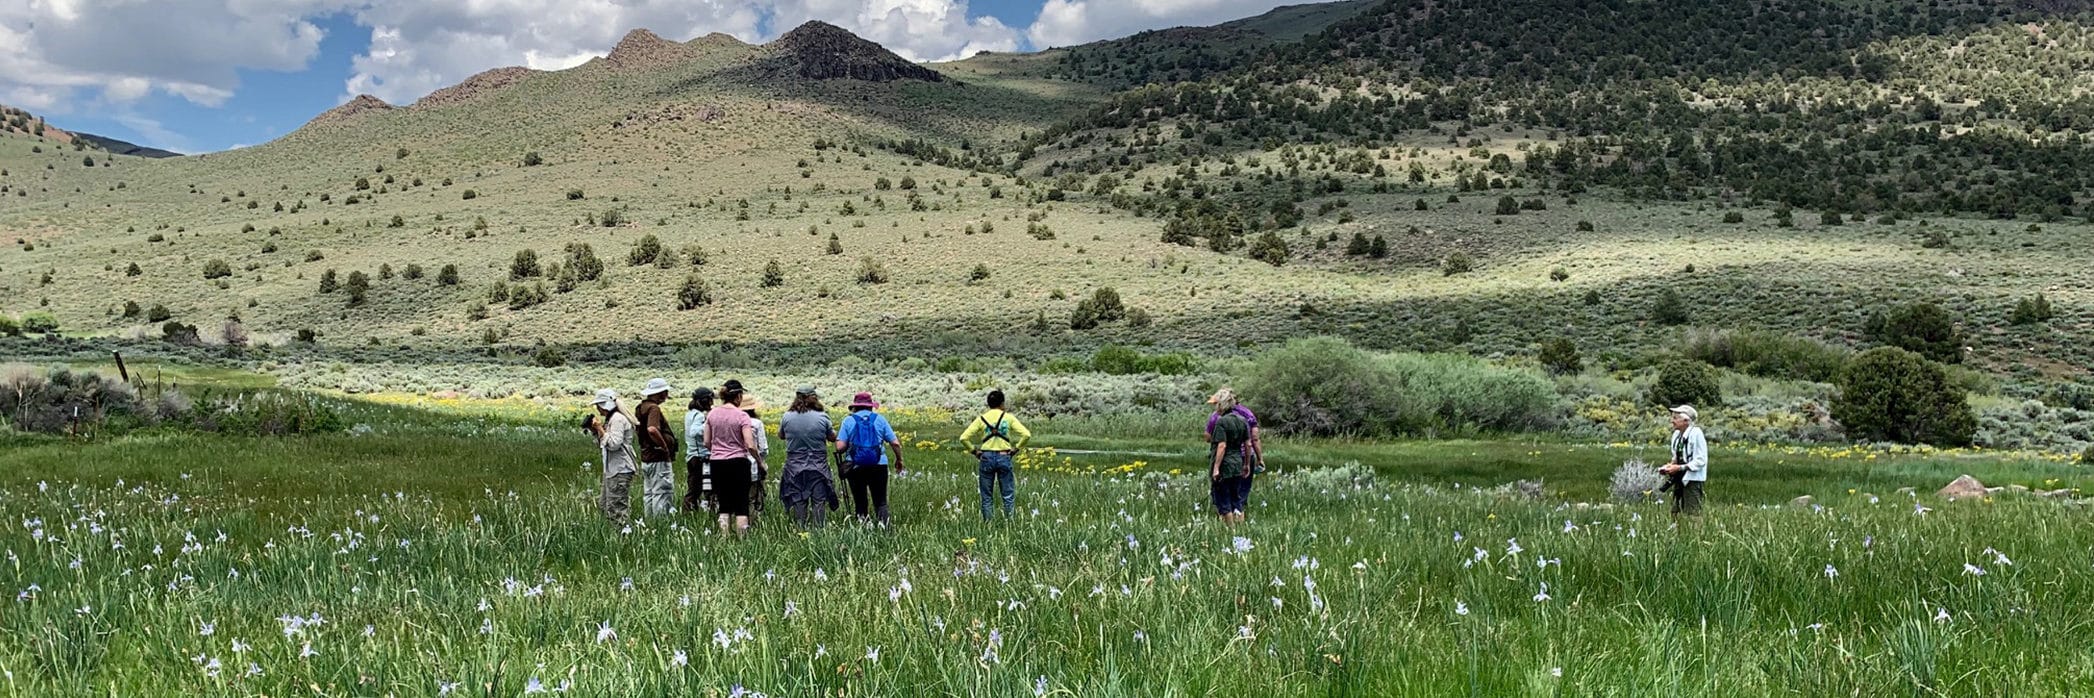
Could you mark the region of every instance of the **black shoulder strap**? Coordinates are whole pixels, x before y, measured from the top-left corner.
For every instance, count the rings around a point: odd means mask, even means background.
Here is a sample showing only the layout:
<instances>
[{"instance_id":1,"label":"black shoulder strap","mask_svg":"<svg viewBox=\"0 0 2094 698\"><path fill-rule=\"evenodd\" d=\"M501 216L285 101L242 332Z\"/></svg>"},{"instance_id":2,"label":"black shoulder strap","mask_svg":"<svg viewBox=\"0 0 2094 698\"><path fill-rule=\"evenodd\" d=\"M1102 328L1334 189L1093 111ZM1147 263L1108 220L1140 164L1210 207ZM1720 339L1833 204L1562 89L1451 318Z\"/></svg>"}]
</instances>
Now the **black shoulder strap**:
<instances>
[{"instance_id":1,"label":"black shoulder strap","mask_svg":"<svg viewBox=\"0 0 2094 698\"><path fill-rule=\"evenodd\" d=\"M988 421L985 413L977 418L984 424L987 435L984 439L985 442L987 438L996 438L1005 440L1007 445L1011 441L1008 435L1004 431L1002 425L1004 420L1000 419L994 422Z\"/></svg>"}]
</instances>

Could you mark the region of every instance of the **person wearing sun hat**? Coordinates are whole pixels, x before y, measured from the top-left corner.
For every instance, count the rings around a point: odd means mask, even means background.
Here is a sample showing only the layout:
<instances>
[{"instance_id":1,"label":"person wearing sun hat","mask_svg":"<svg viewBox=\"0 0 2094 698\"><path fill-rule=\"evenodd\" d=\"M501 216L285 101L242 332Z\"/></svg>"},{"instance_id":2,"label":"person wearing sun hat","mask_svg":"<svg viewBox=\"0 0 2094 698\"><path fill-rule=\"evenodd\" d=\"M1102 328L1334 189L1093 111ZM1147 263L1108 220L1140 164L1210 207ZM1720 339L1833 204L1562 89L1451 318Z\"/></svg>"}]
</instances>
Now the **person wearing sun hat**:
<instances>
[{"instance_id":1,"label":"person wearing sun hat","mask_svg":"<svg viewBox=\"0 0 2094 698\"><path fill-rule=\"evenodd\" d=\"M856 514L861 521L870 521L869 514L876 513L878 523L885 527L890 521L888 502L889 450L892 454L891 463L897 475L904 473L901 445L888 420L877 411L880 405L869 392L861 392L855 395L849 407L851 414L843 419L837 431L836 450L844 454L846 463L849 467L844 476L851 489Z\"/></svg>"},{"instance_id":2,"label":"person wearing sun hat","mask_svg":"<svg viewBox=\"0 0 2094 698\"><path fill-rule=\"evenodd\" d=\"M664 378L655 378L650 380L641 391L642 401L634 410L634 419L640 446L640 469L645 514L650 517L667 516L673 513L676 507L672 463L678 448L674 429L661 408L672 389Z\"/></svg>"},{"instance_id":3,"label":"person wearing sun hat","mask_svg":"<svg viewBox=\"0 0 2094 698\"><path fill-rule=\"evenodd\" d=\"M764 511L766 502L765 485L768 475L768 458L770 447L766 426L759 415L763 407L761 400L752 394L745 394L739 405L751 420L755 441L751 456L754 466L752 470L749 497L751 526L755 525Z\"/></svg>"},{"instance_id":4,"label":"person wearing sun hat","mask_svg":"<svg viewBox=\"0 0 2094 698\"><path fill-rule=\"evenodd\" d=\"M603 478L599 505L603 515L615 525L624 525L628 515L631 483L635 472L634 456L630 444L633 422L619 408L619 394L613 389L603 389L598 391L591 403L596 411L595 418L585 422L585 428L598 442L602 454Z\"/></svg>"},{"instance_id":5,"label":"person wearing sun hat","mask_svg":"<svg viewBox=\"0 0 2094 698\"><path fill-rule=\"evenodd\" d=\"M1669 410L1673 432L1670 439L1672 457L1668 464L1659 469L1660 473L1680 479L1672 489L1673 500L1672 513L1676 520L1682 514L1692 517L1701 514L1709 458L1706 438L1698 423L1698 411L1690 405L1680 405Z\"/></svg>"},{"instance_id":6,"label":"person wearing sun hat","mask_svg":"<svg viewBox=\"0 0 2094 698\"><path fill-rule=\"evenodd\" d=\"M811 386L797 388L792 404L780 418L779 432L786 449L785 467L780 482L780 499L797 523L804 526L819 526L825 524L827 514L841 505L829 466L829 445L835 441L835 430L831 419L823 407L817 389Z\"/></svg>"}]
</instances>

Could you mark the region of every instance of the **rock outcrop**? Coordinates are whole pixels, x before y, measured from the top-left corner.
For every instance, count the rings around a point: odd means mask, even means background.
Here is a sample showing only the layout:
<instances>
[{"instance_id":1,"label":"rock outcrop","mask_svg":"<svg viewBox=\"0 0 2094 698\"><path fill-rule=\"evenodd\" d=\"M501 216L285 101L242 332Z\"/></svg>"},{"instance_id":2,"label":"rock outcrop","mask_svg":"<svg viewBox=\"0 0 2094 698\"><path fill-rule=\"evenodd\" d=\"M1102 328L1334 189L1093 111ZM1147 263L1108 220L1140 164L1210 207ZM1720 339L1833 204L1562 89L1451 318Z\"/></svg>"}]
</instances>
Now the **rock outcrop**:
<instances>
[{"instance_id":1,"label":"rock outcrop","mask_svg":"<svg viewBox=\"0 0 2094 698\"><path fill-rule=\"evenodd\" d=\"M689 60L697 55L694 48L668 40L646 29L635 29L625 35L604 60L610 66L623 70L657 67L671 65Z\"/></svg>"},{"instance_id":2,"label":"rock outcrop","mask_svg":"<svg viewBox=\"0 0 2094 698\"><path fill-rule=\"evenodd\" d=\"M804 78L820 80L847 79L874 82L890 82L900 80L943 82L946 78L936 71L911 62L874 43L837 26L818 21L811 21L786 33L765 47L772 67L787 71Z\"/></svg>"},{"instance_id":3,"label":"rock outcrop","mask_svg":"<svg viewBox=\"0 0 2094 698\"><path fill-rule=\"evenodd\" d=\"M443 107L468 102L525 79L539 72L525 67L505 67L490 70L477 74L456 85L435 91L414 103L413 108Z\"/></svg>"},{"instance_id":4,"label":"rock outcrop","mask_svg":"<svg viewBox=\"0 0 2094 698\"><path fill-rule=\"evenodd\" d=\"M366 94L357 96L344 104L324 112L310 121L305 127L318 127L344 124L367 114L388 112L396 108L380 99Z\"/></svg>"}]
</instances>

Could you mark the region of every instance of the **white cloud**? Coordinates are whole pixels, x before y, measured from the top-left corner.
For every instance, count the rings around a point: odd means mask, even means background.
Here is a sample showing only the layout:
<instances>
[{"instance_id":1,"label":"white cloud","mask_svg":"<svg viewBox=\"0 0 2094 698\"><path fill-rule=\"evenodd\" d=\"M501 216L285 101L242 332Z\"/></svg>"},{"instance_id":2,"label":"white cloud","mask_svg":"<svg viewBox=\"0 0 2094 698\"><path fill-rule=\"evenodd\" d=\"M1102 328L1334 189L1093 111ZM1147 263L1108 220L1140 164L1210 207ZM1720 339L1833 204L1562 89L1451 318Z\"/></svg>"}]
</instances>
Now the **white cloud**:
<instances>
[{"instance_id":1,"label":"white cloud","mask_svg":"<svg viewBox=\"0 0 2094 698\"><path fill-rule=\"evenodd\" d=\"M1038 17L1026 33L1035 49L1073 45L1150 30L1181 26L1206 26L1260 14L1285 4L1297 4L1303 0L1046 0Z\"/></svg>"},{"instance_id":2,"label":"white cloud","mask_svg":"<svg viewBox=\"0 0 2094 698\"><path fill-rule=\"evenodd\" d=\"M116 121L140 136L143 145L181 152L195 152L190 143L185 137L166 128L157 120L130 113L123 113L111 117Z\"/></svg>"},{"instance_id":3,"label":"white cloud","mask_svg":"<svg viewBox=\"0 0 2094 698\"><path fill-rule=\"evenodd\" d=\"M628 30L644 27L675 41L720 31L750 42L765 41L810 19L831 22L920 62L963 58L982 50L1005 51L1066 45L1166 26L1208 24L1255 14L1289 0L1048 0L1030 27L1011 27L989 16L970 17L969 0L0 0L0 99L47 113L67 113L83 106L123 112L151 93L171 95L203 106L221 106L240 89L239 70L301 72L317 57L323 33L315 18L341 12L372 34L369 44L351 58L349 75L312 77L343 82L344 96L366 92L400 105L490 68L518 65L547 70L566 69L607 53Z\"/></svg>"},{"instance_id":4,"label":"white cloud","mask_svg":"<svg viewBox=\"0 0 2094 698\"><path fill-rule=\"evenodd\" d=\"M41 109L69 111L82 92L106 104L127 104L157 90L211 107L221 103L239 86L239 69L295 71L305 68L318 50L322 31L305 17L339 0L0 0L0 91L41 96Z\"/></svg>"}]
</instances>

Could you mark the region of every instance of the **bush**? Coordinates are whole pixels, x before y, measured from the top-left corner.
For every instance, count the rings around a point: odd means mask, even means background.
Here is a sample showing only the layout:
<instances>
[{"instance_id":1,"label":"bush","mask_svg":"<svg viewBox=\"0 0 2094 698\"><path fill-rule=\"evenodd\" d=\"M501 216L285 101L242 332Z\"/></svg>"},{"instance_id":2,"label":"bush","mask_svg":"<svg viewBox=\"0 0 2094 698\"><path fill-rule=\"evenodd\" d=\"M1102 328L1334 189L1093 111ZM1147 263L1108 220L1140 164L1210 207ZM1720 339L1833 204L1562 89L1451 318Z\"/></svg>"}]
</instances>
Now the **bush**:
<instances>
[{"instance_id":1,"label":"bush","mask_svg":"<svg viewBox=\"0 0 2094 698\"><path fill-rule=\"evenodd\" d=\"M1628 503L1639 503L1647 501L1662 484L1664 477L1656 468L1639 459L1633 459L1623 463L1610 477L1609 490L1613 500Z\"/></svg>"},{"instance_id":2,"label":"bush","mask_svg":"<svg viewBox=\"0 0 2094 698\"><path fill-rule=\"evenodd\" d=\"M1951 364L1961 364L1965 339L1956 326L1957 320L1950 312L1933 303L1919 302L1898 307L1888 314L1875 314L1869 318L1865 327L1866 334L1877 343L1910 351L1936 362Z\"/></svg>"},{"instance_id":3,"label":"bush","mask_svg":"<svg viewBox=\"0 0 2094 698\"><path fill-rule=\"evenodd\" d=\"M537 252L531 249L524 249L515 253L509 268L509 276L511 281L518 281L541 276L543 272Z\"/></svg>"},{"instance_id":4,"label":"bush","mask_svg":"<svg viewBox=\"0 0 2094 698\"><path fill-rule=\"evenodd\" d=\"M45 335L53 335L58 333L60 329L59 323L54 316L46 312L32 312L21 316L19 323L22 332L27 333Z\"/></svg>"},{"instance_id":5,"label":"bush","mask_svg":"<svg viewBox=\"0 0 2094 698\"><path fill-rule=\"evenodd\" d=\"M629 266L640 266L653 264L662 253L664 247L658 237L652 234L647 234L638 240L629 252L627 261Z\"/></svg>"},{"instance_id":6,"label":"bush","mask_svg":"<svg viewBox=\"0 0 2094 698\"><path fill-rule=\"evenodd\" d=\"M598 219L601 226L607 228L615 228L623 225L626 221L624 213L616 208L603 212Z\"/></svg>"},{"instance_id":7,"label":"bush","mask_svg":"<svg viewBox=\"0 0 2094 698\"><path fill-rule=\"evenodd\" d=\"M1662 407L1690 405L1705 409L1723 404L1719 372L1708 364L1693 360L1674 360L1659 366L1657 381L1646 391L1646 400Z\"/></svg>"},{"instance_id":8,"label":"bush","mask_svg":"<svg viewBox=\"0 0 2094 698\"><path fill-rule=\"evenodd\" d=\"M576 279L583 282L595 281L602 277L605 266L587 242L568 243L564 250L567 257L567 268L572 271Z\"/></svg>"},{"instance_id":9,"label":"bush","mask_svg":"<svg viewBox=\"0 0 2094 698\"><path fill-rule=\"evenodd\" d=\"M405 266L401 273L402 278L406 280L418 280L424 277L425 274L422 266L415 263L410 263Z\"/></svg>"},{"instance_id":10,"label":"bush","mask_svg":"<svg viewBox=\"0 0 2094 698\"><path fill-rule=\"evenodd\" d=\"M19 322L10 316L4 315L0 315L0 337L18 337L23 333Z\"/></svg>"},{"instance_id":11,"label":"bush","mask_svg":"<svg viewBox=\"0 0 2094 698\"><path fill-rule=\"evenodd\" d=\"M1537 358L1546 371L1555 375L1564 375L1575 374L1582 370L1582 359L1574 342L1567 338L1558 337L1544 341L1540 346Z\"/></svg>"},{"instance_id":12,"label":"bush","mask_svg":"<svg viewBox=\"0 0 2094 698\"><path fill-rule=\"evenodd\" d=\"M200 431L249 436L279 436L339 432L348 427L335 402L307 394L275 392L235 393L212 399L183 415L188 425Z\"/></svg>"},{"instance_id":13,"label":"bush","mask_svg":"<svg viewBox=\"0 0 2094 698\"><path fill-rule=\"evenodd\" d=\"M2078 455L2078 459L2081 464L2086 465L2094 465L2094 445L2090 445Z\"/></svg>"},{"instance_id":14,"label":"bush","mask_svg":"<svg viewBox=\"0 0 2094 698\"><path fill-rule=\"evenodd\" d=\"M1559 266L1552 269L1549 274L1550 281L1561 282L1567 281L1570 277L1569 272L1564 268Z\"/></svg>"},{"instance_id":15,"label":"bush","mask_svg":"<svg viewBox=\"0 0 2094 698\"><path fill-rule=\"evenodd\" d=\"M1195 371L1195 361L1191 355L1182 353L1170 353L1154 355L1145 355L1135 349L1114 345L1105 345L1095 353L1089 363L1089 370L1110 375L1189 375Z\"/></svg>"},{"instance_id":16,"label":"bush","mask_svg":"<svg viewBox=\"0 0 2094 698\"><path fill-rule=\"evenodd\" d=\"M222 259L212 259L203 264L202 273L204 279L209 280L224 278L232 276L233 271L229 263Z\"/></svg>"},{"instance_id":17,"label":"bush","mask_svg":"<svg viewBox=\"0 0 2094 698\"><path fill-rule=\"evenodd\" d=\"M1248 251L1249 258L1270 264L1277 267L1285 264L1291 255L1287 246L1275 232L1268 230L1259 236L1251 245Z\"/></svg>"},{"instance_id":18,"label":"bush","mask_svg":"<svg viewBox=\"0 0 2094 698\"><path fill-rule=\"evenodd\" d=\"M467 189L462 192L461 200L471 200L476 199L478 195L476 191L472 189Z\"/></svg>"},{"instance_id":19,"label":"bush","mask_svg":"<svg viewBox=\"0 0 2094 698\"><path fill-rule=\"evenodd\" d=\"M161 329L163 340L173 344L194 346L200 343L199 329L195 326L175 321L170 321L163 324Z\"/></svg>"},{"instance_id":20,"label":"bush","mask_svg":"<svg viewBox=\"0 0 2094 698\"><path fill-rule=\"evenodd\" d=\"M440 270L437 277L437 281L440 285L447 286L457 286L460 282L459 274L455 264L446 264Z\"/></svg>"},{"instance_id":21,"label":"bush","mask_svg":"<svg viewBox=\"0 0 2094 698\"><path fill-rule=\"evenodd\" d=\"M545 368L555 368L563 366L567 363L567 357L564 351L551 345L546 345L538 348L532 358L534 365Z\"/></svg>"},{"instance_id":22,"label":"bush","mask_svg":"<svg viewBox=\"0 0 2094 698\"><path fill-rule=\"evenodd\" d=\"M1679 352L1687 358L1759 377L1829 383L1836 380L1846 364L1849 351L1809 339L1776 333L1755 331L1706 330L1687 332Z\"/></svg>"},{"instance_id":23,"label":"bush","mask_svg":"<svg viewBox=\"0 0 2094 698\"><path fill-rule=\"evenodd\" d=\"M678 294L678 309L686 311L695 309L710 304L712 300L708 282L696 272L688 274Z\"/></svg>"},{"instance_id":24,"label":"bush","mask_svg":"<svg viewBox=\"0 0 2094 698\"><path fill-rule=\"evenodd\" d=\"M91 432L104 425L122 425L153 420L153 411L145 409L132 387L114 378L104 378L95 373L75 373L61 365L40 371L24 366L12 366L0 375L0 425L17 431L54 434Z\"/></svg>"},{"instance_id":25,"label":"bush","mask_svg":"<svg viewBox=\"0 0 2094 698\"><path fill-rule=\"evenodd\" d=\"M1742 224L1745 220L1743 212L1733 210L1725 213L1722 220L1725 224Z\"/></svg>"},{"instance_id":26,"label":"bush","mask_svg":"<svg viewBox=\"0 0 2094 698\"><path fill-rule=\"evenodd\" d=\"M1475 358L1442 354L1374 355L1335 338L1298 339L1255 356L1239 377L1240 394L1252 396L1262 406L1261 423L1282 433L1327 435L1344 434L1375 435L1518 430L1542 426L1555 416L1558 401L1552 383L1534 373L1496 366Z\"/></svg>"},{"instance_id":27,"label":"bush","mask_svg":"<svg viewBox=\"0 0 2094 698\"><path fill-rule=\"evenodd\" d=\"M1444 276L1450 276L1472 272L1474 268L1473 260L1465 252L1457 251L1452 253L1443 260L1442 271Z\"/></svg>"},{"instance_id":28,"label":"bush","mask_svg":"<svg viewBox=\"0 0 2094 698\"><path fill-rule=\"evenodd\" d=\"M164 304L155 304L146 314L146 320L149 322L164 322L172 318L171 310L167 308Z\"/></svg>"},{"instance_id":29,"label":"bush","mask_svg":"<svg viewBox=\"0 0 2094 698\"><path fill-rule=\"evenodd\" d=\"M1497 202L1496 209L1496 215L1505 216L1517 215L1521 211L1519 202L1510 195L1501 197Z\"/></svg>"},{"instance_id":30,"label":"bush","mask_svg":"<svg viewBox=\"0 0 2094 698\"><path fill-rule=\"evenodd\" d=\"M1650 315L1651 321L1659 325L1670 326L1682 325L1689 322L1689 314L1685 301L1677 292L1670 288L1664 288L1653 303Z\"/></svg>"},{"instance_id":31,"label":"bush","mask_svg":"<svg viewBox=\"0 0 2094 698\"><path fill-rule=\"evenodd\" d=\"M533 167L541 165L543 162L541 155L536 151L530 151L525 153L522 159L522 165L525 167Z\"/></svg>"},{"instance_id":32,"label":"bush","mask_svg":"<svg viewBox=\"0 0 2094 698\"><path fill-rule=\"evenodd\" d=\"M2017 325L2027 325L2043 323L2054 319L2055 312L2051 304L2044 295L2039 294L2032 297L2018 300L2014 309L2010 315L2010 324Z\"/></svg>"},{"instance_id":33,"label":"bush","mask_svg":"<svg viewBox=\"0 0 2094 698\"><path fill-rule=\"evenodd\" d=\"M1952 384L1944 367L1916 353L1893 347L1883 347L1859 354L1842 373L1832 408L1833 417L1843 425L1849 435L1859 439L1945 446L1967 446L1972 442L1977 422L1963 391Z\"/></svg>"},{"instance_id":34,"label":"bush","mask_svg":"<svg viewBox=\"0 0 2094 698\"><path fill-rule=\"evenodd\" d=\"M1127 318L1127 305L1120 301L1120 292L1108 285L1091 292L1091 297L1076 304L1076 310L1090 309L1100 323L1117 323Z\"/></svg>"},{"instance_id":35,"label":"bush","mask_svg":"<svg viewBox=\"0 0 2094 698\"><path fill-rule=\"evenodd\" d=\"M353 271L349 274L345 288L348 296L347 307L359 307L365 304L370 286L369 278L362 271Z\"/></svg>"},{"instance_id":36,"label":"bush","mask_svg":"<svg viewBox=\"0 0 2094 698\"><path fill-rule=\"evenodd\" d=\"M861 263L855 278L857 283L869 285L884 284L890 280L889 273L883 264L868 256L861 259Z\"/></svg>"}]
</instances>

